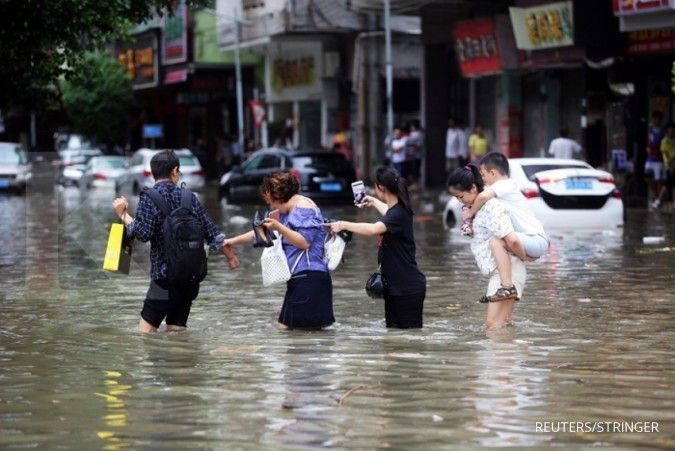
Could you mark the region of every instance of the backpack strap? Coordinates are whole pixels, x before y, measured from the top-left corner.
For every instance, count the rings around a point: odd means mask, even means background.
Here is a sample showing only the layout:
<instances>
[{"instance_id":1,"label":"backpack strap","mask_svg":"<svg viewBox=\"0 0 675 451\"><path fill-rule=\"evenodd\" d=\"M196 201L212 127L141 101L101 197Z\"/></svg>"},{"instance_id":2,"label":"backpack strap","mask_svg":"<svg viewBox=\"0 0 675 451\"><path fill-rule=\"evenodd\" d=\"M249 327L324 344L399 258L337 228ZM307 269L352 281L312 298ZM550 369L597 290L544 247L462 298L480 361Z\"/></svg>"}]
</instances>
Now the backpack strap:
<instances>
[{"instance_id":1,"label":"backpack strap","mask_svg":"<svg viewBox=\"0 0 675 451\"><path fill-rule=\"evenodd\" d=\"M180 205L181 207L186 209L191 210L192 204L192 193L189 189L185 188L181 188L181 201Z\"/></svg>"},{"instance_id":2,"label":"backpack strap","mask_svg":"<svg viewBox=\"0 0 675 451\"><path fill-rule=\"evenodd\" d=\"M156 189L152 188L146 188L144 191L150 198L157 207L165 216L169 216L172 210L170 206L166 200Z\"/></svg>"}]
</instances>

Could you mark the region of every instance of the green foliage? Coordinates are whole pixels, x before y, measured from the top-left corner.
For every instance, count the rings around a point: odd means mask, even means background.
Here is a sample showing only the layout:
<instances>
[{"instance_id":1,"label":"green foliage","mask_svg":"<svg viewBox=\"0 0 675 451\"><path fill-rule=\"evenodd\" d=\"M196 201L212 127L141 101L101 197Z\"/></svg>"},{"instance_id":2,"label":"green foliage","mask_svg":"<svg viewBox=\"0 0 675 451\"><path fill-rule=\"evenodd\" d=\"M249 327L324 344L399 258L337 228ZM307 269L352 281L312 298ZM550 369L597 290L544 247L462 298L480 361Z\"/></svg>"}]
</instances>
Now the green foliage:
<instances>
[{"instance_id":1,"label":"green foliage","mask_svg":"<svg viewBox=\"0 0 675 451\"><path fill-rule=\"evenodd\" d=\"M67 80L61 83L62 103L77 131L97 142L111 144L125 142L128 129L131 111L134 101L131 81L124 72L119 63L107 55L90 53L85 55L77 64Z\"/></svg>"},{"instance_id":2,"label":"green foliage","mask_svg":"<svg viewBox=\"0 0 675 451\"><path fill-rule=\"evenodd\" d=\"M124 37L132 24L142 23L156 13L160 14L173 4L173 0L0 0L0 96L0 108L11 106L22 106L30 108L40 108L53 101L58 92L54 88L61 77L68 74L80 63L87 52L103 48L105 44ZM209 0L187 0L188 5L198 6L209 4Z\"/></svg>"}]
</instances>

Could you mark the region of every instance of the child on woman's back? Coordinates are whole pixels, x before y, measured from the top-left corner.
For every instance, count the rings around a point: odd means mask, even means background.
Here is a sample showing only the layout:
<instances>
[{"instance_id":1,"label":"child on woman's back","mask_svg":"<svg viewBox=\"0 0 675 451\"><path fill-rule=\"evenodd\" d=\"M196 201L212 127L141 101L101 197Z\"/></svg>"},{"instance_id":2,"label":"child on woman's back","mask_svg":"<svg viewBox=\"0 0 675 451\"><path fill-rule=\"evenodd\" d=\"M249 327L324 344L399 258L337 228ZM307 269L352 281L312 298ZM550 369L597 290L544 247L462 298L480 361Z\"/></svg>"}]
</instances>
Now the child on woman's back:
<instances>
[{"instance_id":1,"label":"child on woman's back","mask_svg":"<svg viewBox=\"0 0 675 451\"><path fill-rule=\"evenodd\" d=\"M493 152L486 155L480 162L480 174L486 185L484 190L478 195L470 208L463 212L463 221L471 219L482 206L490 199L494 197L502 201L508 212L513 224L514 232L509 234L502 239L494 237L490 240L490 247L496 262L502 285L488 301L498 301L517 298L517 293L511 279L511 262L508 252L511 252L523 261L533 261L546 253L549 247L549 240L540 221L536 219L527 206L527 201L515 183L509 176L509 166L508 159L502 154L498 152Z\"/></svg>"}]
</instances>

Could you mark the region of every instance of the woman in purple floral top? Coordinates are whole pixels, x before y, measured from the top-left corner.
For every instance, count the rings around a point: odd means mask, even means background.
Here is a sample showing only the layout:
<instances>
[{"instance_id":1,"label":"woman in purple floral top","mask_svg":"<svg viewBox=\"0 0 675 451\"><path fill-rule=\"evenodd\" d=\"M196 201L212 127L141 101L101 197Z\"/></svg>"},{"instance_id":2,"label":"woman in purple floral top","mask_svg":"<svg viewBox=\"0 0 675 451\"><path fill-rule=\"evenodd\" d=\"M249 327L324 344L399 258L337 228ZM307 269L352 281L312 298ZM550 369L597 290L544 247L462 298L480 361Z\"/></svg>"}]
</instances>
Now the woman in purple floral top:
<instances>
[{"instance_id":1,"label":"woman in purple floral top","mask_svg":"<svg viewBox=\"0 0 675 451\"><path fill-rule=\"evenodd\" d=\"M291 269L297 261L287 285L287 289L278 321L281 327L295 329L315 329L330 326L334 321L332 295L332 281L326 264L323 259L324 243L327 234L321 212L312 200L299 194L300 184L296 177L289 173L278 173L266 176L260 188L261 195L265 201L274 211L262 223L268 229L277 231L282 238L282 245ZM251 231L224 241L225 246L248 244L254 242L254 232Z\"/></svg>"}]
</instances>

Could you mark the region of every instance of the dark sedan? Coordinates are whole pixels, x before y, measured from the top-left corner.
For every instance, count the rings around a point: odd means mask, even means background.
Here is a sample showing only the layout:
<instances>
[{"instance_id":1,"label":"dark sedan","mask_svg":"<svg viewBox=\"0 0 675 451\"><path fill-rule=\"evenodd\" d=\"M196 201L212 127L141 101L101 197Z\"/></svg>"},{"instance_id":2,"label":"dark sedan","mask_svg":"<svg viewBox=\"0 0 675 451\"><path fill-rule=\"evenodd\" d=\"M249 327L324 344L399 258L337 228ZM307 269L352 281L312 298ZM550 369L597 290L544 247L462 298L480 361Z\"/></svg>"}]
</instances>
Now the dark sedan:
<instances>
[{"instance_id":1,"label":"dark sedan","mask_svg":"<svg viewBox=\"0 0 675 451\"><path fill-rule=\"evenodd\" d=\"M255 152L240 166L236 166L221 178L219 189L219 197L223 198L232 203L251 201L260 201L259 187L264 177L269 174L281 171L288 171L296 174L301 183L301 193L319 201L323 200L338 201L352 201L351 183L355 180L355 170L342 154L330 152L291 152L283 150L267 149Z\"/></svg>"}]
</instances>

